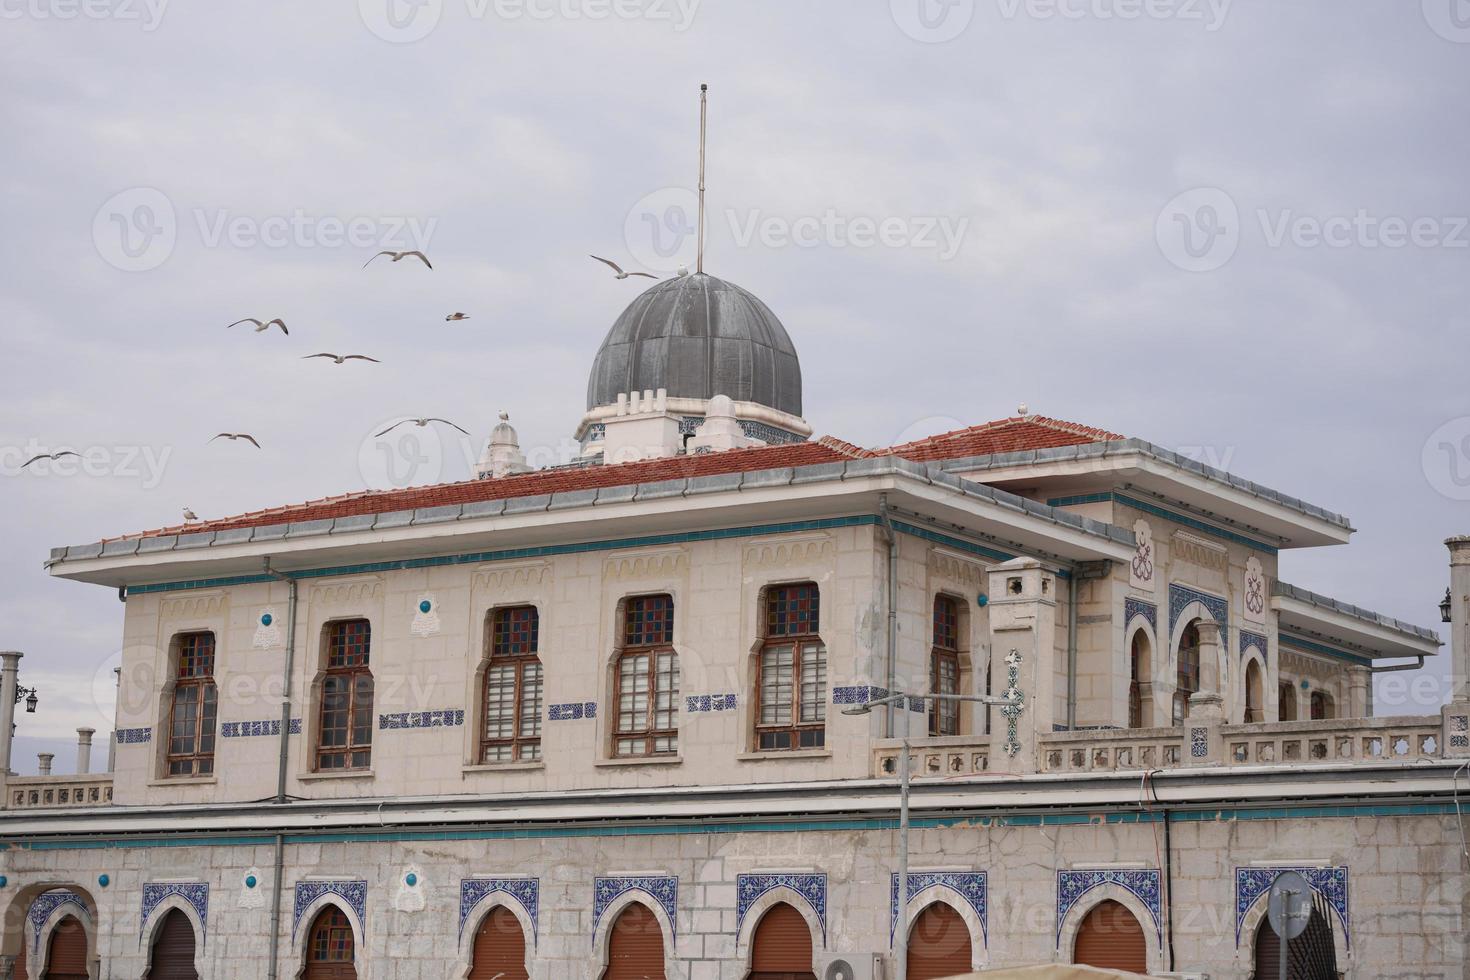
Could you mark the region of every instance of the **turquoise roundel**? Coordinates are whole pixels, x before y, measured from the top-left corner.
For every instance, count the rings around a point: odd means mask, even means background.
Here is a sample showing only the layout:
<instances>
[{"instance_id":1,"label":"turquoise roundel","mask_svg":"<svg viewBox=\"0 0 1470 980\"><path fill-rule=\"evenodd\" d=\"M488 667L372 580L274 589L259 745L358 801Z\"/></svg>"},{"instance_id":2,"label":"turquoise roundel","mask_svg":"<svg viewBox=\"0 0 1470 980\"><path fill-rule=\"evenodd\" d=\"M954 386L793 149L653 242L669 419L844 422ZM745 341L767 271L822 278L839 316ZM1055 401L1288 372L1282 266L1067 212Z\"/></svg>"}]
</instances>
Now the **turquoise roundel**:
<instances>
[{"instance_id":1,"label":"turquoise roundel","mask_svg":"<svg viewBox=\"0 0 1470 980\"><path fill-rule=\"evenodd\" d=\"M100 886L106 888L110 883L110 876L104 872L97 879Z\"/></svg>"},{"instance_id":2,"label":"turquoise roundel","mask_svg":"<svg viewBox=\"0 0 1470 980\"><path fill-rule=\"evenodd\" d=\"M432 603L427 599L423 599L418 606L420 612L425 614L429 613L432 607Z\"/></svg>"},{"instance_id":3,"label":"turquoise roundel","mask_svg":"<svg viewBox=\"0 0 1470 980\"><path fill-rule=\"evenodd\" d=\"M418 882L418 878L416 874L411 872L406 875L405 880L406 884L410 887L415 887Z\"/></svg>"},{"instance_id":4,"label":"turquoise roundel","mask_svg":"<svg viewBox=\"0 0 1470 980\"><path fill-rule=\"evenodd\" d=\"M273 617L271 613L266 613L261 616L260 622L264 626L270 626L273 621Z\"/></svg>"},{"instance_id":5,"label":"turquoise roundel","mask_svg":"<svg viewBox=\"0 0 1470 980\"><path fill-rule=\"evenodd\" d=\"M244 882L247 888L253 889L257 886L258 881L255 875L251 874L246 876Z\"/></svg>"},{"instance_id":6,"label":"turquoise roundel","mask_svg":"<svg viewBox=\"0 0 1470 980\"><path fill-rule=\"evenodd\" d=\"M0 889L8 885L8 877L4 875L0 875Z\"/></svg>"}]
</instances>

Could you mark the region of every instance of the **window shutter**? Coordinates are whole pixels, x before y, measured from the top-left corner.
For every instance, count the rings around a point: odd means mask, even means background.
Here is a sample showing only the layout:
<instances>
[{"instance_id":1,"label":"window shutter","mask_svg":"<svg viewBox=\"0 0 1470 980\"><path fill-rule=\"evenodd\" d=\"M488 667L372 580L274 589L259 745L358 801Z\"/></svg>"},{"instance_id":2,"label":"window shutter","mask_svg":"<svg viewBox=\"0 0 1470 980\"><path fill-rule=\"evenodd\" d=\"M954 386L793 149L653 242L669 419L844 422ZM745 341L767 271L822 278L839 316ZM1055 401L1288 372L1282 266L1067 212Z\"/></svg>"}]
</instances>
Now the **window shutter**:
<instances>
[{"instance_id":1,"label":"window shutter","mask_svg":"<svg viewBox=\"0 0 1470 980\"><path fill-rule=\"evenodd\" d=\"M78 919L68 914L56 927L50 937L44 980L88 980L87 960L87 938L84 928Z\"/></svg>"},{"instance_id":2,"label":"window shutter","mask_svg":"<svg viewBox=\"0 0 1470 980\"><path fill-rule=\"evenodd\" d=\"M184 913L176 909L168 913L159 927L153 945L150 967L145 980L199 980L195 967L195 936L192 924Z\"/></svg>"},{"instance_id":3,"label":"window shutter","mask_svg":"<svg viewBox=\"0 0 1470 980\"><path fill-rule=\"evenodd\" d=\"M1139 973L1147 973L1147 946L1142 929L1137 920L1127 908L1114 900L1105 900L1089 912L1079 929L1074 948L1074 963Z\"/></svg>"},{"instance_id":4,"label":"window shutter","mask_svg":"<svg viewBox=\"0 0 1470 980\"><path fill-rule=\"evenodd\" d=\"M943 902L935 902L924 909L914 922L909 935L908 972L909 980L932 980L970 973L972 969L972 950L969 930L963 919L954 908Z\"/></svg>"}]
</instances>

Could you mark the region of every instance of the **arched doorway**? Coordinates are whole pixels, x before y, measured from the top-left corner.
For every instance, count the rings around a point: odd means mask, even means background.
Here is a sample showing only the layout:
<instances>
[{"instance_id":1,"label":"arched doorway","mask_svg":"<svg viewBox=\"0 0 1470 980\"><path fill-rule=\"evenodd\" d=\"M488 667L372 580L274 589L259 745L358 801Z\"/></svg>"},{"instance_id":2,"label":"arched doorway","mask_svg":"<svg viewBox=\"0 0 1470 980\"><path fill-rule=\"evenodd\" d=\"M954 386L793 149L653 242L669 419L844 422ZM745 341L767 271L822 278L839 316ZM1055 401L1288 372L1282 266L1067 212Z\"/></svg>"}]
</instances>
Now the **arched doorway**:
<instances>
[{"instance_id":1,"label":"arched doorway","mask_svg":"<svg viewBox=\"0 0 1470 980\"><path fill-rule=\"evenodd\" d=\"M1280 940L1271 925L1268 918L1263 918L1257 931L1254 947L1254 967L1253 980L1279 980L1280 970L1279 956L1280 952Z\"/></svg>"},{"instance_id":2,"label":"arched doorway","mask_svg":"<svg viewBox=\"0 0 1470 980\"><path fill-rule=\"evenodd\" d=\"M1264 677L1259 661L1252 660L1247 664L1245 683L1245 695L1246 699L1244 719L1245 723L1260 723L1265 721L1263 700L1264 694Z\"/></svg>"},{"instance_id":3,"label":"arched doorway","mask_svg":"<svg viewBox=\"0 0 1470 980\"><path fill-rule=\"evenodd\" d=\"M196 940L193 925L185 914L177 908L167 913L155 932L148 971L144 976L144 980L199 980L195 965Z\"/></svg>"},{"instance_id":4,"label":"arched doorway","mask_svg":"<svg viewBox=\"0 0 1470 980\"><path fill-rule=\"evenodd\" d=\"M1177 726L1182 725L1188 716L1188 702L1191 694L1198 692L1200 684L1200 639L1197 619L1187 625L1181 636L1177 660L1176 691L1173 702L1173 724Z\"/></svg>"},{"instance_id":5,"label":"arched doorway","mask_svg":"<svg viewBox=\"0 0 1470 980\"><path fill-rule=\"evenodd\" d=\"M1297 720L1297 698L1295 689L1292 683L1288 681L1283 681L1278 684L1278 720L1284 722Z\"/></svg>"},{"instance_id":6,"label":"arched doorway","mask_svg":"<svg viewBox=\"0 0 1470 980\"><path fill-rule=\"evenodd\" d=\"M1152 678L1151 651L1149 641L1143 629L1135 631L1131 644L1130 655L1129 714L1128 728L1153 727L1152 711L1151 682Z\"/></svg>"},{"instance_id":7,"label":"arched doorway","mask_svg":"<svg viewBox=\"0 0 1470 980\"><path fill-rule=\"evenodd\" d=\"M351 924L343 910L334 905L328 905L319 912L310 927L303 980L356 980L357 976L354 963L355 942Z\"/></svg>"},{"instance_id":8,"label":"arched doorway","mask_svg":"<svg viewBox=\"0 0 1470 980\"><path fill-rule=\"evenodd\" d=\"M956 910L947 903L941 901L930 904L918 915L910 929L907 964L909 980L933 980L972 972L972 947L968 926Z\"/></svg>"},{"instance_id":9,"label":"arched doorway","mask_svg":"<svg viewBox=\"0 0 1470 980\"><path fill-rule=\"evenodd\" d=\"M816 980L813 970L813 952L811 934L807 922L797 909L786 903L780 903L771 907L761 918L752 940L751 968L746 980Z\"/></svg>"},{"instance_id":10,"label":"arched doorway","mask_svg":"<svg viewBox=\"0 0 1470 980\"><path fill-rule=\"evenodd\" d=\"M52 932L48 944L43 980L88 980L88 941L84 926L75 916L67 915L56 926Z\"/></svg>"},{"instance_id":11,"label":"arched doorway","mask_svg":"<svg viewBox=\"0 0 1470 980\"><path fill-rule=\"evenodd\" d=\"M665 972L663 934L657 919L647 906L634 902L623 910L611 928L608 945L608 964L602 976L603 980L667 980Z\"/></svg>"},{"instance_id":12,"label":"arched doorway","mask_svg":"<svg viewBox=\"0 0 1470 980\"><path fill-rule=\"evenodd\" d=\"M474 938L472 964L466 980L528 980L529 976L526 967L526 943L525 934L520 922L510 910L499 905L484 917Z\"/></svg>"},{"instance_id":13,"label":"arched doorway","mask_svg":"<svg viewBox=\"0 0 1470 980\"><path fill-rule=\"evenodd\" d=\"M1323 691L1313 691L1310 696L1310 706L1311 720L1328 720L1336 717L1335 705L1331 695Z\"/></svg>"},{"instance_id":14,"label":"arched doorway","mask_svg":"<svg viewBox=\"0 0 1470 980\"><path fill-rule=\"evenodd\" d=\"M1089 912L1079 928L1074 946L1073 962L1077 964L1140 973L1147 973L1147 947L1142 927L1132 913L1120 903L1109 899L1100 903Z\"/></svg>"}]
</instances>

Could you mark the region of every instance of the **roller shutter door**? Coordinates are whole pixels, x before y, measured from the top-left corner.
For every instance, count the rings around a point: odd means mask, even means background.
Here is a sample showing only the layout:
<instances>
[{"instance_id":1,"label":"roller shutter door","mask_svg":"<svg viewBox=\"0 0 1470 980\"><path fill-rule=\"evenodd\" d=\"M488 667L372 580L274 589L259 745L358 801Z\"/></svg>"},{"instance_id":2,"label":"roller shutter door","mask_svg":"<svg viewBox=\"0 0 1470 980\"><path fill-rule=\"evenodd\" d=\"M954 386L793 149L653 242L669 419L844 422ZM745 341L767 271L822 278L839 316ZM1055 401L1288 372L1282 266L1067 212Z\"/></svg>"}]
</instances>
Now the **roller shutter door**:
<instances>
[{"instance_id":1,"label":"roller shutter door","mask_svg":"<svg viewBox=\"0 0 1470 980\"><path fill-rule=\"evenodd\" d=\"M969 930L963 919L954 908L943 902L935 902L924 909L914 922L909 935L908 970L909 980L932 980L970 973L972 952Z\"/></svg>"},{"instance_id":2,"label":"roller shutter door","mask_svg":"<svg viewBox=\"0 0 1470 980\"><path fill-rule=\"evenodd\" d=\"M526 947L524 931L518 919L505 907L496 907L484 918L475 936L473 962L467 980L529 980L526 968Z\"/></svg>"},{"instance_id":3,"label":"roller shutter door","mask_svg":"<svg viewBox=\"0 0 1470 980\"><path fill-rule=\"evenodd\" d=\"M145 980L199 980L195 967L195 936L192 924L183 912L175 909L168 913L157 931L152 952L150 968Z\"/></svg>"},{"instance_id":4,"label":"roller shutter door","mask_svg":"<svg viewBox=\"0 0 1470 980\"><path fill-rule=\"evenodd\" d=\"M1142 927L1128 909L1116 901L1106 900L1090 911L1079 928L1074 951L1074 962L1083 965L1142 973L1147 972L1147 949Z\"/></svg>"},{"instance_id":5,"label":"roller shutter door","mask_svg":"<svg viewBox=\"0 0 1470 980\"><path fill-rule=\"evenodd\" d=\"M68 915L54 929L49 940L46 967L43 977L47 980L84 980L88 977L87 960L87 937L83 926L76 917Z\"/></svg>"},{"instance_id":6,"label":"roller shutter door","mask_svg":"<svg viewBox=\"0 0 1470 980\"><path fill-rule=\"evenodd\" d=\"M609 943L609 962L602 980L667 980L664 968L664 949L662 932L658 921L647 907L636 902L626 907L613 925Z\"/></svg>"},{"instance_id":7,"label":"roller shutter door","mask_svg":"<svg viewBox=\"0 0 1470 980\"><path fill-rule=\"evenodd\" d=\"M815 980L811 934L805 919L792 905L781 903L774 906L765 913L757 927L752 944L752 969L748 980Z\"/></svg>"}]
</instances>

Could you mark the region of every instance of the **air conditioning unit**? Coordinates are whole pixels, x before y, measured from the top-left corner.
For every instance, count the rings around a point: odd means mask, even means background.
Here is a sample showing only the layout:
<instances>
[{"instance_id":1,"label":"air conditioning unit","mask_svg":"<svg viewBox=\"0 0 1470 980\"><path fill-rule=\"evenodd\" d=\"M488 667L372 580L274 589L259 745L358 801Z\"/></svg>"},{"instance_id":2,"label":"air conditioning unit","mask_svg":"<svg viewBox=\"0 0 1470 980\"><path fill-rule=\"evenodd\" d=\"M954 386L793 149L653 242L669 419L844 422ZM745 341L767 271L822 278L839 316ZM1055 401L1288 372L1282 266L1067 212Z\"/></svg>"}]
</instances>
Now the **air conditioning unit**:
<instances>
[{"instance_id":1,"label":"air conditioning unit","mask_svg":"<svg viewBox=\"0 0 1470 980\"><path fill-rule=\"evenodd\" d=\"M885 963L884 955L877 953L837 953L828 955L818 961L817 980L886 980Z\"/></svg>"}]
</instances>

